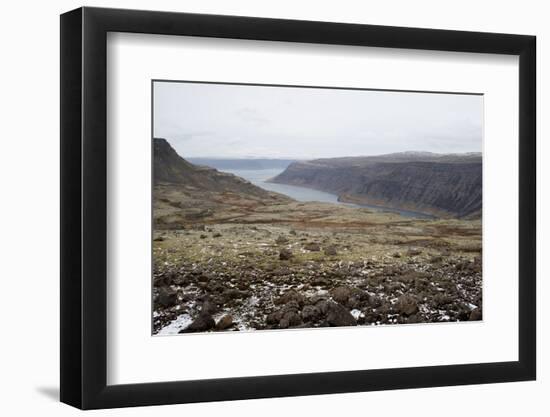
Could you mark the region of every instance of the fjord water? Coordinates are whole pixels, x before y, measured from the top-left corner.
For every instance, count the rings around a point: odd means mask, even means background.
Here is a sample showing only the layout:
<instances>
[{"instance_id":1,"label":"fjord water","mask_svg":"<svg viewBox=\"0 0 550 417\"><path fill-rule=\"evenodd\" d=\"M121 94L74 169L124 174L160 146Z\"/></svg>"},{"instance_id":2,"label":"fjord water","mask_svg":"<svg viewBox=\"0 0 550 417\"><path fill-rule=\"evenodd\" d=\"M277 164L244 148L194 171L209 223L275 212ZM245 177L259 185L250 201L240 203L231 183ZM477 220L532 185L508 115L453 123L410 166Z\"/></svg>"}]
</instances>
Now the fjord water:
<instances>
[{"instance_id":1,"label":"fjord water","mask_svg":"<svg viewBox=\"0 0 550 417\"><path fill-rule=\"evenodd\" d=\"M380 211L394 212L406 217L419 218L433 218L435 217L427 214L410 211L370 205L340 202L337 195L304 187L266 182L281 173L284 169L277 168L273 169L249 170L239 170L219 169L219 171L227 172L238 176L245 179L253 184L266 190L275 192L286 195L298 201L304 202L309 201L334 203L351 207L362 207L369 208Z\"/></svg>"}]
</instances>

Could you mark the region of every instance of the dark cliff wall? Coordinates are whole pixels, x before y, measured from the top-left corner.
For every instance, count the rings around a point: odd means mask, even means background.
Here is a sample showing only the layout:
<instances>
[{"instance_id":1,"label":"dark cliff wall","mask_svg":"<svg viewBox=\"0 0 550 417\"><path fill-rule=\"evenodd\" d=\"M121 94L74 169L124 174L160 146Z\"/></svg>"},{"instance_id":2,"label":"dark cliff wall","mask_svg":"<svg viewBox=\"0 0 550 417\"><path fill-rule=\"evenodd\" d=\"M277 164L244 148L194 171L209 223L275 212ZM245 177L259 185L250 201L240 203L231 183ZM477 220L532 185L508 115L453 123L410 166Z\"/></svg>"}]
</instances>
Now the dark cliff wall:
<instances>
[{"instance_id":1,"label":"dark cliff wall","mask_svg":"<svg viewBox=\"0 0 550 417\"><path fill-rule=\"evenodd\" d=\"M405 161L401 162L369 161L360 163L351 157L347 164L340 158L333 164L328 160L293 163L282 173L272 180L274 182L302 186L329 192L339 195L342 201L381 205L389 207L421 211L435 214L462 217L470 216L475 217L481 215L482 201L482 169L481 158L470 158L460 162Z\"/></svg>"}]
</instances>

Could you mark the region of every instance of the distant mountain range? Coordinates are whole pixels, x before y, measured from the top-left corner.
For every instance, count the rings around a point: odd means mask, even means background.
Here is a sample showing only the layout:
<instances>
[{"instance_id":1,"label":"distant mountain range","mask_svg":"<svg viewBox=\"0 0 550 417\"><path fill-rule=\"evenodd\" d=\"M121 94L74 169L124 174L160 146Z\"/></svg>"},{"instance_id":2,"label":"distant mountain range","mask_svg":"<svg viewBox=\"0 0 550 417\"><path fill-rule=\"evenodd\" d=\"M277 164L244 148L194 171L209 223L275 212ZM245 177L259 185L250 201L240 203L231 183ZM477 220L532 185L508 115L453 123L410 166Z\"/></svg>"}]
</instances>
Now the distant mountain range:
<instances>
[{"instance_id":1,"label":"distant mountain range","mask_svg":"<svg viewBox=\"0 0 550 417\"><path fill-rule=\"evenodd\" d=\"M284 169L291 163L295 161L291 159L277 159L255 158L193 158L186 158L190 162L197 165L207 166L221 170L253 170L276 169Z\"/></svg>"},{"instance_id":2,"label":"distant mountain range","mask_svg":"<svg viewBox=\"0 0 550 417\"><path fill-rule=\"evenodd\" d=\"M337 194L340 201L377 205L406 210L420 211L441 216L476 218L481 217L482 201L482 160L481 153L441 154L426 152L403 152L377 156L330 158L295 162L291 164L280 174L271 180L272 182L306 187Z\"/></svg>"},{"instance_id":3,"label":"distant mountain range","mask_svg":"<svg viewBox=\"0 0 550 417\"><path fill-rule=\"evenodd\" d=\"M179 156L165 139L154 138L154 185L177 186L179 191L203 199L232 194L257 201L276 202L290 201L289 197L267 191L238 176L215 169L284 169L280 174L269 181L276 183L294 185L337 194L340 201L428 213L442 217L480 218L482 207L482 158L480 153L440 154L425 152L405 152L374 156L328 158L305 161L297 161L274 159L231 159L191 158L192 163Z\"/></svg>"}]
</instances>

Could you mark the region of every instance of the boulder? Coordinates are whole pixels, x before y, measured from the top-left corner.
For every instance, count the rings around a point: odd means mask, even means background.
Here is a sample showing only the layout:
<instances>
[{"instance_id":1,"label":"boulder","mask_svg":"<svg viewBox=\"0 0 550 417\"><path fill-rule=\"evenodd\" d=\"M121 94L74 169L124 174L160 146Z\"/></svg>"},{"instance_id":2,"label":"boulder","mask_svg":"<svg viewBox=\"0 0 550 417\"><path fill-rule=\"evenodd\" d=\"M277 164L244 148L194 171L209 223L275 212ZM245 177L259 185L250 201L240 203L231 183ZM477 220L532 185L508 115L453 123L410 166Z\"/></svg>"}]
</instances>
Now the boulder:
<instances>
[{"instance_id":1,"label":"boulder","mask_svg":"<svg viewBox=\"0 0 550 417\"><path fill-rule=\"evenodd\" d=\"M308 322L312 322L317 320L320 318L321 314L319 310L316 306L311 305L307 305L302 309L302 313L301 313L303 321Z\"/></svg>"},{"instance_id":2,"label":"boulder","mask_svg":"<svg viewBox=\"0 0 550 417\"><path fill-rule=\"evenodd\" d=\"M349 297L346 304L348 308L355 309L360 307L362 303L362 297L359 295L353 295Z\"/></svg>"},{"instance_id":3,"label":"boulder","mask_svg":"<svg viewBox=\"0 0 550 417\"><path fill-rule=\"evenodd\" d=\"M349 311L345 307L340 304L336 303L328 303L327 310L328 312L326 320L329 325L337 327L340 326L355 326L357 323L355 319Z\"/></svg>"},{"instance_id":4,"label":"boulder","mask_svg":"<svg viewBox=\"0 0 550 417\"><path fill-rule=\"evenodd\" d=\"M295 302L297 307L299 306L303 306L305 301L305 297L300 293L294 290L289 290L282 295L278 299L274 300L274 304L279 305L286 304L288 308L292 307L291 302Z\"/></svg>"},{"instance_id":5,"label":"boulder","mask_svg":"<svg viewBox=\"0 0 550 417\"><path fill-rule=\"evenodd\" d=\"M278 236L276 240L275 239L276 244L280 245L287 244L289 239L282 235L281 235L279 236Z\"/></svg>"},{"instance_id":6,"label":"boulder","mask_svg":"<svg viewBox=\"0 0 550 417\"><path fill-rule=\"evenodd\" d=\"M209 281L209 277L207 275L203 274L202 274L198 276L197 279L198 282L205 282Z\"/></svg>"},{"instance_id":7,"label":"boulder","mask_svg":"<svg viewBox=\"0 0 550 417\"><path fill-rule=\"evenodd\" d=\"M433 304L437 307L442 308L452 303L454 298L449 295L445 294L436 294L432 299Z\"/></svg>"},{"instance_id":8,"label":"boulder","mask_svg":"<svg viewBox=\"0 0 550 417\"><path fill-rule=\"evenodd\" d=\"M368 295L367 298L367 303L369 307L373 308L377 308L381 306L382 304L382 300L378 297L375 295Z\"/></svg>"},{"instance_id":9,"label":"boulder","mask_svg":"<svg viewBox=\"0 0 550 417\"><path fill-rule=\"evenodd\" d=\"M278 310L276 311L271 313L267 315L266 319L266 323L270 325L274 325L279 323L282 318L283 314L283 312L282 310Z\"/></svg>"},{"instance_id":10,"label":"boulder","mask_svg":"<svg viewBox=\"0 0 550 417\"><path fill-rule=\"evenodd\" d=\"M290 327L294 327L300 325L302 322L300 315L297 312L293 311L289 311L285 313L284 313L282 318L279 323L279 327L282 329Z\"/></svg>"},{"instance_id":11,"label":"boulder","mask_svg":"<svg viewBox=\"0 0 550 417\"><path fill-rule=\"evenodd\" d=\"M416 256L421 254L423 252L420 249L416 248L409 248L408 252L407 250L407 255L410 256Z\"/></svg>"},{"instance_id":12,"label":"boulder","mask_svg":"<svg viewBox=\"0 0 550 417\"><path fill-rule=\"evenodd\" d=\"M337 255L337 251L336 246L332 245L329 246L324 249L324 251L325 255L330 256L335 256Z\"/></svg>"},{"instance_id":13,"label":"boulder","mask_svg":"<svg viewBox=\"0 0 550 417\"><path fill-rule=\"evenodd\" d=\"M224 315L218 322L216 325L216 329L219 330L223 330L227 329L233 325L233 319L231 315Z\"/></svg>"},{"instance_id":14,"label":"boulder","mask_svg":"<svg viewBox=\"0 0 550 417\"><path fill-rule=\"evenodd\" d=\"M330 294L335 301L342 304L346 304L348 300L349 297L351 296L352 292L350 288L345 286L341 286L335 288L330 291Z\"/></svg>"},{"instance_id":15,"label":"boulder","mask_svg":"<svg viewBox=\"0 0 550 417\"><path fill-rule=\"evenodd\" d=\"M309 250L307 251L317 252L321 250L321 248L319 244L315 242L311 242L304 245L304 249Z\"/></svg>"},{"instance_id":16,"label":"boulder","mask_svg":"<svg viewBox=\"0 0 550 417\"><path fill-rule=\"evenodd\" d=\"M416 299L410 296L402 295L398 299L394 307L397 312L404 315L409 316L417 313L419 309L418 308L418 304Z\"/></svg>"},{"instance_id":17,"label":"boulder","mask_svg":"<svg viewBox=\"0 0 550 417\"><path fill-rule=\"evenodd\" d=\"M482 313L480 309L478 308L474 308L476 309L472 310L469 317L469 321L475 321L482 320Z\"/></svg>"},{"instance_id":18,"label":"boulder","mask_svg":"<svg viewBox=\"0 0 550 417\"><path fill-rule=\"evenodd\" d=\"M330 282L329 281L327 278L320 276L312 279L311 284L315 286L319 286L323 287L329 285Z\"/></svg>"},{"instance_id":19,"label":"boulder","mask_svg":"<svg viewBox=\"0 0 550 417\"><path fill-rule=\"evenodd\" d=\"M292 252L288 249L284 248L280 250L279 255L279 259L282 260L288 260L292 258L293 256Z\"/></svg>"},{"instance_id":20,"label":"boulder","mask_svg":"<svg viewBox=\"0 0 550 417\"><path fill-rule=\"evenodd\" d=\"M159 293L157 297L157 303L163 307L170 307L176 304L177 300L177 292L174 290L168 287L164 287L159 290Z\"/></svg>"},{"instance_id":21,"label":"boulder","mask_svg":"<svg viewBox=\"0 0 550 417\"><path fill-rule=\"evenodd\" d=\"M187 328L180 330L179 334L180 333L198 332L210 330L214 328L216 324L214 320L210 314L205 313L201 313Z\"/></svg>"},{"instance_id":22,"label":"boulder","mask_svg":"<svg viewBox=\"0 0 550 417\"><path fill-rule=\"evenodd\" d=\"M172 274L169 279L170 279L172 283L176 285L183 286L187 285L189 280L187 276L183 274Z\"/></svg>"},{"instance_id":23,"label":"boulder","mask_svg":"<svg viewBox=\"0 0 550 417\"><path fill-rule=\"evenodd\" d=\"M319 302L328 300L328 294L320 293L316 293L318 294L315 294L308 299L308 304L312 305L316 305Z\"/></svg>"}]
</instances>

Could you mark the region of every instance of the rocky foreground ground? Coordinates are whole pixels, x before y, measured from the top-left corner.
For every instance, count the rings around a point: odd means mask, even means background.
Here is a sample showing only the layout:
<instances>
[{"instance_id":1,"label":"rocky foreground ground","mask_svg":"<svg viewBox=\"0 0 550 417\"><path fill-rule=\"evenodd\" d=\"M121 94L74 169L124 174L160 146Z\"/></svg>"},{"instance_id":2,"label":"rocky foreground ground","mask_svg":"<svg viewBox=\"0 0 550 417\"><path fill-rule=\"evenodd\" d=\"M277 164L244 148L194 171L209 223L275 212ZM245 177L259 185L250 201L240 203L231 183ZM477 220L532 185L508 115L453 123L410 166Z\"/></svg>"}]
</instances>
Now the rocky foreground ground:
<instances>
[{"instance_id":1,"label":"rocky foreground ground","mask_svg":"<svg viewBox=\"0 0 550 417\"><path fill-rule=\"evenodd\" d=\"M346 208L329 204L294 203L250 210L231 215L217 209L216 214L222 221L206 217L155 231L153 246L154 272L153 297L153 334L163 334L212 331L232 331L342 326L469 321L482 320L481 221L458 220L415 220L388 213L375 213L365 209Z\"/></svg>"}]
</instances>

